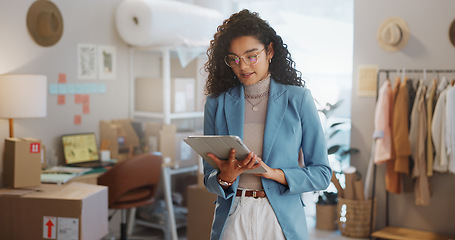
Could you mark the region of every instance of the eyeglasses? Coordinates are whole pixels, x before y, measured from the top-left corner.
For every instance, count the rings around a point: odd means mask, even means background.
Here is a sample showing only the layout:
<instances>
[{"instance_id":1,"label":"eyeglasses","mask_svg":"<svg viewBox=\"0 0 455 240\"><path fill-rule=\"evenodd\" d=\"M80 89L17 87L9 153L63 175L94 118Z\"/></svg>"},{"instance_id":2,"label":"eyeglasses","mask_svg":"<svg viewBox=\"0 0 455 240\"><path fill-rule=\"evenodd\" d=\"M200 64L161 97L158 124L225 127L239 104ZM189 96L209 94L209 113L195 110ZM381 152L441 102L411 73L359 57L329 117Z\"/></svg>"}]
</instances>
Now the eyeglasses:
<instances>
[{"instance_id":1,"label":"eyeglasses","mask_svg":"<svg viewBox=\"0 0 455 240\"><path fill-rule=\"evenodd\" d=\"M233 54L229 54L226 56L225 56L224 60L227 66L231 67L238 67L240 64L241 59L249 66L251 66L257 64L259 57L259 56L265 49L265 48L260 51L261 52L256 53L252 52L244 54L244 55L239 57L239 56Z\"/></svg>"}]
</instances>

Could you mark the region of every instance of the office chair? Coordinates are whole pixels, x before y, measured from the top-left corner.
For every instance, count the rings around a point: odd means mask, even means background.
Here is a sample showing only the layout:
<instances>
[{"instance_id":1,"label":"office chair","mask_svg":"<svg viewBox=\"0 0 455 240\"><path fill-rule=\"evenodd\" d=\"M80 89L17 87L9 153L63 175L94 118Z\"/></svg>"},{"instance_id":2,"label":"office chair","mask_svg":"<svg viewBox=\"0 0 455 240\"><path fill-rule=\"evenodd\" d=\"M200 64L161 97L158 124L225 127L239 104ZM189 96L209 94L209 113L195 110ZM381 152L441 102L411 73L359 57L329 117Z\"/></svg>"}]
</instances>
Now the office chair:
<instances>
[{"instance_id":1,"label":"office chair","mask_svg":"<svg viewBox=\"0 0 455 240\"><path fill-rule=\"evenodd\" d=\"M150 204L154 202L160 179L162 166L162 157L159 155L141 154L119 163L114 166L103 174L97 178L98 185L103 185L108 187L108 205L109 209L121 209L121 223L120 234L122 240L126 240L127 232L126 209L133 208Z\"/></svg>"}]
</instances>

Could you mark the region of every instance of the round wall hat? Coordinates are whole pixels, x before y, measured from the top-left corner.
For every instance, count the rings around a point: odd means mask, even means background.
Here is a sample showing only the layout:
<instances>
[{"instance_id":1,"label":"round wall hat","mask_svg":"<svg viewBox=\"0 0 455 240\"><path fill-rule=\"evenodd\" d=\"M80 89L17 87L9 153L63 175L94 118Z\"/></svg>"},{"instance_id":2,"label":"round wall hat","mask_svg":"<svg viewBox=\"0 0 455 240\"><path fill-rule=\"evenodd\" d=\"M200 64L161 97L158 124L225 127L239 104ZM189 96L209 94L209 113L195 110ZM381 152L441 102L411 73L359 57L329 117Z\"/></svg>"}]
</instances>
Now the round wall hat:
<instances>
[{"instance_id":1,"label":"round wall hat","mask_svg":"<svg viewBox=\"0 0 455 240\"><path fill-rule=\"evenodd\" d=\"M30 34L37 44L44 46L51 46L58 42L62 36L63 30L63 20L60 12L56 5L50 1L46 0L36 0L30 7L27 16L27 27Z\"/></svg>"},{"instance_id":2,"label":"round wall hat","mask_svg":"<svg viewBox=\"0 0 455 240\"><path fill-rule=\"evenodd\" d=\"M451 24L450 28L449 29L449 38L451 42L451 43L455 48L455 19L454 19Z\"/></svg>"},{"instance_id":3,"label":"round wall hat","mask_svg":"<svg viewBox=\"0 0 455 240\"><path fill-rule=\"evenodd\" d=\"M383 49L387 51L394 52L398 51L404 47L407 43L409 39L410 32L407 23L403 19L396 17L392 17L387 19L383 22L379 28L377 35L377 39L379 44Z\"/></svg>"}]
</instances>

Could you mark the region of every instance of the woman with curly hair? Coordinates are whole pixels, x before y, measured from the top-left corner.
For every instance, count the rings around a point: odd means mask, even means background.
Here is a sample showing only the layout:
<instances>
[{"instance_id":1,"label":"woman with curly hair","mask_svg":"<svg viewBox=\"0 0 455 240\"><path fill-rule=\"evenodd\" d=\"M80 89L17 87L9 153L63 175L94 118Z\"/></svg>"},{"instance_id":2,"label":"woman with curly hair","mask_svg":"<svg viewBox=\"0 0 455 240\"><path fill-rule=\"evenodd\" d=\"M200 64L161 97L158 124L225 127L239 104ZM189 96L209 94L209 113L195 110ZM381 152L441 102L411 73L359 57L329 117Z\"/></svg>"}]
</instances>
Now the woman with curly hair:
<instances>
[{"instance_id":1,"label":"woman with curly hair","mask_svg":"<svg viewBox=\"0 0 455 240\"><path fill-rule=\"evenodd\" d=\"M211 153L207 155L218 165L217 170L204 161L204 183L207 189L218 196L212 228L211 239L235 240L270 239L308 239L306 220L302 193L326 189L330 182L332 173L328 161L325 140L319 117L310 91L306 88L300 72L295 69L295 63L282 39L267 22L260 18L258 14L247 10L243 10L232 15L219 26L207 52L209 58L204 68L208 73L206 88L207 97L204 116L204 135L238 135L251 151L244 159L235 159L235 150L231 150L227 160L221 160ZM267 172L258 174L247 174L246 170L259 168L263 167Z\"/></svg>"}]
</instances>

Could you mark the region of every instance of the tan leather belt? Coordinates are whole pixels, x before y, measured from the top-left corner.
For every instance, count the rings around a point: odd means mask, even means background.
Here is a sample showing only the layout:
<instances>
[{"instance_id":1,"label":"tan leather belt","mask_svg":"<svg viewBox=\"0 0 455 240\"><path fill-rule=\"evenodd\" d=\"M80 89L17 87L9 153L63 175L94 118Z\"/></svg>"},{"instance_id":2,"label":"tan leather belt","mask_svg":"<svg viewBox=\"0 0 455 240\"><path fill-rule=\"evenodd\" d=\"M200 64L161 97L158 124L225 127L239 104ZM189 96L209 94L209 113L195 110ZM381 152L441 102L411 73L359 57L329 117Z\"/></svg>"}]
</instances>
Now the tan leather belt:
<instances>
[{"instance_id":1,"label":"tan leather belt","mask_svg":"<svg viewBox=\"0 0 455 240\"><path fill-rule=\"evenodd\" d=\"M245 192L245 196L247 197L262 198L266 197L266 193L262 190L246 190ZM236 196L242 196L242 190L237 190Z\"/></svg>"}]
</instances>

